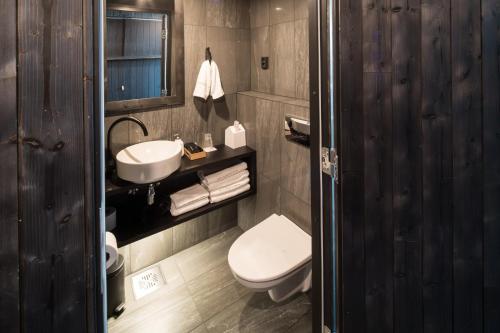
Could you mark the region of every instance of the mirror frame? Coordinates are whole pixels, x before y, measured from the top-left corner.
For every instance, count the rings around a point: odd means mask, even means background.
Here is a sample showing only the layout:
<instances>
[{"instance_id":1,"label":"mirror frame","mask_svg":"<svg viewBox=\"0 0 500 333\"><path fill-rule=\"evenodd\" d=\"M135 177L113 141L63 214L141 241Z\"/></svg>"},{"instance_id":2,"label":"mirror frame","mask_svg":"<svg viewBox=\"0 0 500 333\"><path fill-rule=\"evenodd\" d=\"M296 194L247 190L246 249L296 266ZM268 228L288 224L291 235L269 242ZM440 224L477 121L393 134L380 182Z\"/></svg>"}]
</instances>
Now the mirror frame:
<instances>
[{"instance_id":1,"label":"mirror frame","mask_svg":"<svg viewBox=\"0 0 500 333\"><path fill-rule=\"evenodd\" d=\"M185 104L185 79L184 56L184 13L182 0L151 0L147 1L135 0L107 0L105 3L104 14L109 9L137 12L146 12L163 13L171 15L171 22L172 34L170 54L171 60L171 76L170 80L172 89L172 95L168 96L105 102L105 116L125 115L130 113L145 112L149 110ZM108 72L107 60L105 59L104 77L105 95L107 95L107 87L108 83L107 70ZM103 18L104 41L105 55L106 53L106 47L107 29L106 14Z\"/></svg>"}]
</instances>

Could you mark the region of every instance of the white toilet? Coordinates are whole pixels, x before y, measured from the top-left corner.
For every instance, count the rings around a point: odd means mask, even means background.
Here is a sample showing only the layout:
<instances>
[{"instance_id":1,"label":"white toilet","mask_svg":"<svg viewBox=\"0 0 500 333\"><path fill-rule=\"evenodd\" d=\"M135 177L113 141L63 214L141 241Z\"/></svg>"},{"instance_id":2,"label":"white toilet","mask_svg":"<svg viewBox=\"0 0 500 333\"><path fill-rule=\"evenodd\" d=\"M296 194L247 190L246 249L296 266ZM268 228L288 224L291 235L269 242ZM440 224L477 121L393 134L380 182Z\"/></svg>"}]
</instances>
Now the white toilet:
<instances>
[{"instance_id":1,"label":"white toilet","mask_svg":"<svg viewBox=\"0 0 500 333\"><path fill-rule=\"evenodd\" d=\"M229 265L235 278L244 286L255 291L267 291L273 301L280 302L299 292L307 292L311 286L311 237L286 217L274 214L243 234L234 242L229 251L228 258Z\"/></svg>"}]
</instances>

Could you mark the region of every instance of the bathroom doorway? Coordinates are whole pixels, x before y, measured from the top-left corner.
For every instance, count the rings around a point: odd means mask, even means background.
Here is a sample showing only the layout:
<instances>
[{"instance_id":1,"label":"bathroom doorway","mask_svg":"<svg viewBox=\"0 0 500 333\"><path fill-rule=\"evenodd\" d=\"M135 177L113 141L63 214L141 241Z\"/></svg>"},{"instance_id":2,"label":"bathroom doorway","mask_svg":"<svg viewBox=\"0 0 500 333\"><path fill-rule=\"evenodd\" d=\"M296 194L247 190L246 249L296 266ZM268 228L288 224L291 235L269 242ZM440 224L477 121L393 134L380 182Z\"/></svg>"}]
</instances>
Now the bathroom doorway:
<instances>
[{"instance_id":1,"label":"bathroom doorway","mask_svg":"<svg viewBox=\"0 0 500 333\"><path fill-rule=\"evenodd\" d=\"M292 224L304 234L311 232L311 188L316 189L310 178L310 147L290 140L285 135L284 119L290 114L300 119L309 117L309 83L309 74L297 73L296 77L304 76L290 87L288 80L276 80L275 84L281 93L245 91L238 91L226 97L227 108L221 112L217 108L207 115L196 108L187 97L183 106L175 105L163 110L154 110L147 114L145 110L133 110L126 115L128 123L117 118L116 110L106 113L105 126L108 132L115 128L112 142L126 146L143 139L148 131L153 140L172 140L174 124L181 121L181 137L196 131L197 121L208 129L215 124L218 132L228 126L227 122L217 123L226 113L230 116L237 108L237 117L248 130L248 146L261 156L261 174L257 174L258 192L241 199L237 208L237 223L233 224L234 206L228 205L192 218L171 219L172 225L166 226L151 213L154 223L143 223L146 227L136 228L146 219L136 213L143 211L143 205L151 199L154 203L165 199L144 187L123 191L113 184L114 179L107 179L106 204L115 207L117 226L126 219L126 224L135 226L124 232L116 232L116 247L124 262L124 273L126 308L120 316L121 307L117 308L117 318L110 318L105 324L109 332L142 331L197 332L235 330L243 332L311 332L313 324L312 315L312 293L320 287L314 281L313 290L298 294L286 301L274 303L265 290L254 292L238 283L228 264L228 253L231 246L243 233L276 214L287 216ZM288 1L290 6L267 9L276 11L262 29L239 28L236 38L231 27L216 28L205 21L209 14L196 12L201 1L184 1L185 21L184 30L190 43L186 48L186 71L190 77L186 84L185 96L191 98L193 89L189 86L196 78L199 66L205 58L203 51L211 49L213 61L233 65L245 48L245 40L231 40L244 35L246 29L250 33L271 30L277 35L269 42L276 60L281 52L288 61L302 61L297 72L309 65L309 58L304 55L309 49L308 41L310 22L316 17L318 10L315 2ZM224 66L219 66L228 92L232 83ZM113 23L120 23L119 27L128 26L118 12L113 14ZM107 58L103 53L101 61L130 62L137 59ZM154 21L159 18L126 17L137 25L140 20ZM281 35L301 47L292 48L282 43ZM259 74L265 79L266 69L259 56ZM217 3L206 0L206 6L225 6L223 2ZM192 183L195 175L190 175L185 184L175 184L179 187ZM252 151L243 156L251 167ZM220 30L230 33L229 43L225 35L220 40ZM296 94L301 96L283 98L281 94ZM118 125L128 124L125 131L120 131ZM228 57L224 51L229 47L239 52L228 52ZM222 135L213 135L214 141L221 140ZM127 85L118 85L119 90L127 89ZM257 143L257 135L252 129L262 134ZM153 184L157 194L162 188ZM214 24L227 24L217 19ZM298 167L294 169L289 167L293 162ZM117 152L127 147L116 147ZM109 13L102 11L103 19ZM124 209L131 214L119 213ZM122 46L119 51L127 55ZM133 116L139 120L130 122ZM128 223L135 219L138 224ZM108 293L111 288L108 280Z\"/></svg>"}]
</instances>

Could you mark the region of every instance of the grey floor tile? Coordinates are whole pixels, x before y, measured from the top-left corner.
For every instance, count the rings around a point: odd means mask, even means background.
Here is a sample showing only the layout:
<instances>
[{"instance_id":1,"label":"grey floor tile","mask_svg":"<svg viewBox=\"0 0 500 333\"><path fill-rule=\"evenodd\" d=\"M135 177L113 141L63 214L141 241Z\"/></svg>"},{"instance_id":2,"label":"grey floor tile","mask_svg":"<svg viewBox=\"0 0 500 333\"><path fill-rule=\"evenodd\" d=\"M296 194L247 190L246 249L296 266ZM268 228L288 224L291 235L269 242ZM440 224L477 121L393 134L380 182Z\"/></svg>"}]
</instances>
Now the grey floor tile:
<instances>
[{"instance_id":1,"label":"grey floor tile","mask_svg":"<svg viewBox=\"0 0 500 333\"><path fill-rule=\"evenodd\" d=\"M312 313L313 312L309 311L294 324L288 332L289 333L308 333L312 332Z\"/></svg>"},{"instance_id":2,"label":"grey floor tile","mask_svg":"<svg viewBox=\"0 0 500 333\"><path fill-rule=\"evenodd\" d=\"M253 293L235 280L227 262L227 253L233 242L243 232L239 227L235 227L158 263L166 281L165 285L161 289L138 300L134 299L131 284L131 275L126 277L126 297L127 307L124 314L117 319L109 319L108 324L109 332L114 333L144 332L153 333L173 332L187 333L236 332L260 333L273 332L309 332L311 304L308 295L300 294L285 302L277 304L270 299L267 293Z\"/></svg>"},{"instance_id":3,"label":"grey floor tile","mask_svg":"<svg viewBox=\"0 0 500 333\"><path fill-rule=\"evenodd\" d=\"M243 231L238 227L235 227L225 232L215 236L207 240L181 252L173 256L175 259L185 280L189 281L209 271L223 263L227 262L227 254L232 244Z\"/></svg>"},{"instance_id":4,"label":"grey floor tile","mask_svg":"<svg viewBox=\"0 0 500 333\"><path fill-rule=\"evenodd\" d=\"M228 264L225 263L187 283L187 286L197 307L203 319L207 320L233 303L237 301L245 294L245 290L234 278Z\"/></svg>"},{"instance_id":5,"label":"grey floor tile","mask_svg":"<svg viewBox=\"0 0 500 333\"><path fill-rule=\"evenodd\" d=\"M129 305L122 316L115 320L108 321L108 329L110 333L155 332L177 332L181 333L188 332L201 324L202 320L191 297L186 287L182 286L173 290L161 289L152 294L140 299L140 300Z\"/></svg>"},{"instance_id":6,"label":"grey floor tile","mask_svg":"<svg viewBox=\"0 0 500 333\"><path fill-rule=\"evenodd\" d=\"M207 331L205 324L202 324L196 328L189 333L208 333L208 329Z\"/></svg>"},{"instance_id":7,"label":"grey floor tile","mask_svg":"<svg viewBox=\"0 0 500 333\"><path fill-rule=\"evenodd\" d=\"M300 294L285 302L281 303L276 303L271 300L267 293L255 293L242 298L241 300L233 304L206 322L206 326L209 332L246 332L250 333L259 332L265 333L286 332L305 314L311 309L311 303L307 294Z\"/></svg>"}]
</instances>

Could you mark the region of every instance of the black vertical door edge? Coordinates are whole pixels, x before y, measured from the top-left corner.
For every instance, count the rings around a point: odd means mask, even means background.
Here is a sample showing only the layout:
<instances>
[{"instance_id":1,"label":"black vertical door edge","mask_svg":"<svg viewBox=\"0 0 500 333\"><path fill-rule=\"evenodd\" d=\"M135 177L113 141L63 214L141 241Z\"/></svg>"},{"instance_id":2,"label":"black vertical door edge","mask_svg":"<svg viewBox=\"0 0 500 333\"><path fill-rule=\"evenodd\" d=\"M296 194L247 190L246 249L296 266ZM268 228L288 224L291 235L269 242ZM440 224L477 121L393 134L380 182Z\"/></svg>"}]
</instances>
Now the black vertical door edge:
<instances>
[{"instance_id":1,"label":"black vertical door edge","mask_svg":"<svg viewBox=\"0 0 500 333\"><path fill-rule=\"evenodd\" d=\"M94 80L94 115L93 119L94 127L94 150L93 154L94 158L94 192L95 198L94 213L95 219L93 224L95 229L94 238L94 246L95 256L94 260L95 270L95 276L94 280L95 286L94 294L95 300L96 332L100 333L105 331L106 323L104 304L104 291L101 282L101 277L106 273L102 271L101 263L101 259L105 254L101 252L100 217L100 210L106 207L101 207L103 182L101 178L101 165L104 157L101 154L100 146L103 139L101 130L104 126L100 112L104 112L101 108L101 90L103 82L101 82L101 71L99 58L100 52L100 38L104 38L100 34L99 28L103 21L105 16L106 4L105 0L93 0L93 50L94 72L93 70ZM103 1L103 11L101 14L101 1Z\"/></svg>"},{"instance_id":2,"label":"black vertical door edge","mask_svg":"<svg viewBox=\"0 0 500 333\"><path fill-rule=\"evenodd\" d=\"M318 23L318 4L324 0L309 0L309 14L310 54L309 58L310 64L310 110L311 132L311 146L310 150L311 166L311 219L312 241L312 313L313 333L319 333L323 331L323 304L322 295L323 291L322 270L322 240L321 215L322 211L321 206L321 191L320 186L321 182L320 159L321 140L320 129L320 95L319 60Z\"/></svg>"},{"instance_id":3,"label":"black vertical door edge","mask_svg":"<svg viewBox=\"0 0 500 333\"><path fill-rule=\"evenodd\" d=\"M321 169L321 147L331 147L330 103L338 104L336 96L334 101L329 100L329 89L332 78L329 77L329 69L328 0L311 0L309 6L310 60L310 75L311 159L311 203L311 213L313 246L312 250L313 280L312 298L313 316L313 332L323 332L323 324L334 331L341 326L334 327L333 313L334 305L333 286L335 282L333 276L334 263L333 256L333 245L332 213L332 177L323 177ZM337 22L337 8L334 8L333 18L335 27ZM336 73L338 65L336 56L335 61ZM335 44L338 38L335 30ZM337 313L341 305L337 304ZM338 129L334 133L338 137ZM338 108L334 107L337 113ZM338 217L338 210L335 211Z\"/></svg>"}]
</instances>

